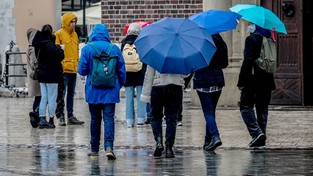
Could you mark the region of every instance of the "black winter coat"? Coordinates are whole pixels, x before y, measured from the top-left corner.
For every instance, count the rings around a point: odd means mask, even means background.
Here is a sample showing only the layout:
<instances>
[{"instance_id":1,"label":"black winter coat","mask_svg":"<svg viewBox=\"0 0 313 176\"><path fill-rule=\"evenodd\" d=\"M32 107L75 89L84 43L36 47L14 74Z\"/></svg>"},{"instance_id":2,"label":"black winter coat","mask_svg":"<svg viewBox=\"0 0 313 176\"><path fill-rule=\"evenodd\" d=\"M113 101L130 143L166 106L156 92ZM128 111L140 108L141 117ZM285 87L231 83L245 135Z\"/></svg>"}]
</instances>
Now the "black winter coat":
<instances>
[{"instance_id":1,"label":"black winter coat","mask_svg":"<svg viewBox=\"0 0 313 176\"><path fill-rule=\"evenodd\" d=\"M133 86L142 86L144 81L144 78L146 70L147 65L143 63L143 66L141 70L137 72L126 72L126 82L124 86L124 87ZM125 44L133 44L137 37L137 35L128 35L127 37L122 40L121 45L121 51L123 51Z\"/></svg>"},{"instance_id":2,"label":"black winter coat","mask_svg":"<svg viewBox=\"0 0 313 176\"><path fill-rule=\"evenodd\" d=\"M194 75L193 81L194 85L193 87L194 89L201 88L208 88L212 86L216 86L221 87L225 86L224 75L222 69L227 67L228 65L228 51L226 43L220 35L221 34L213 34L212 37L217 49L213 56L209 66L206 67L196 71Z\"/></svg>"},{"instance_id":3,"label":"black winter coat","mask_svg":"<svg viewBox=\"0 0 313 176\"><path fill-rule=\"evenodd\" d=\"M251 35L247 37L245 41L244 58L239 75L239 79L237 85L239 87L244 87L248 85L251 85L259 89L274 90L276 88L273 74L269 73L267 73L258 67L256 63L255 62L256 59L260 57L261 47L263 38L262 35L258 34L249 34Z\"/></svg>"},{"instance_id":4,"label":"black winter coat","mask_svg":"<svg viewBox=\"0 0 313 176\"><path fill-rule=\"evenodd\" d=\"M35 48L35 52L37 57L38 57L38 64L39 72L38 81L42 83L58 83L59 77L61 76L62 72L62 67L61 62L64 58L64 53L60 46L56 45L55 43L55 39L52 35L40 32L37 32L35 36L32 44Z\"/></svg>"}]
</instances>

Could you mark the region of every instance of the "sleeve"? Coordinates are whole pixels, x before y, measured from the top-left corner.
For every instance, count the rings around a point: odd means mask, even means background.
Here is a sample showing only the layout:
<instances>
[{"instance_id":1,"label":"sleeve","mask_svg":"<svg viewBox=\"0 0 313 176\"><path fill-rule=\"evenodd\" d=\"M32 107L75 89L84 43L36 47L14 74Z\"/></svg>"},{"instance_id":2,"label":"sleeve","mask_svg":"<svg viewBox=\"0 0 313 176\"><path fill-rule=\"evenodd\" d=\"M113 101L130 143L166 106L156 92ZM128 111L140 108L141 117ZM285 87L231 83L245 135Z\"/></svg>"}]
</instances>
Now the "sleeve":
<instances>
[{"instance_id":1,"label":"sleeve","mask_svg":"<svg viewBox=\"0 0 313 176\"><path fill-rule=\"evenodd\" d=\"M117 53L118 57L117 67L117 71L118 81L121 89L125 84L126 82L126 71L124 59L120 50L118 47L119 46L114 45L114 47Z\"/></svg>"},{"instance_id":2,"label":"sleeve","mask_svg":"<svg viewBox=\"0 0 313 176\"><path fill-rule=\"evenodd\" d=\"M55 40L55 44L60 45L61 45L60 31L57 31L55 34L56 39Z\"/></svg>"},{"instance_id":3,"label":"sleeve","mask_svg":"<svg viewBox=\"0 0 313 176\"><path fill-rule=\"evenodd\" d=\"M84 46L86 47L83 47L81 53L81 57L78 63L78 72L81 76L85 76L89 74L90 73L88 61L89 60L88 57L88 47Z\"/></svg>"},{"instance_id":4,"label":"sleeve","mask_svg":"<svg viewBox=\"0 0 313 176\"><path fill-rule=\"evenodd\" d=\"M36 63L38 66L38 62L35 54L35 48L33 46L29 46L31 47L28 47L27 52L27 60L28 64L32 70L34 70L36 66Z\"/></svg>"},{"instance_id":5,"label":"sleeve","mask_svg":"<svg viewBox=\"0 0 313 176\"><path fill-rule=\"evenodd\" d=\"M144 79L143 87L141 97L140 96L141 101L148 103L150 102L151 97L151 93L155 71L152 67L148 66L147 67Z\"/></svg>"},{"instance_id":6,"label":"sleeve","mask_svg":"<svg viewBox=\"0 0 313 176\"><path fill-rule=\"evenodd\" d=\"M257 45L255 40L250 36L248 36L245 41L244 54L244 59L240 70L239 77L237 85L239 87L243 87L249 83L252 79L252 70L254 65L254 61L257 56L258 51L257 50Z\"/></svg>"}]
</instances>

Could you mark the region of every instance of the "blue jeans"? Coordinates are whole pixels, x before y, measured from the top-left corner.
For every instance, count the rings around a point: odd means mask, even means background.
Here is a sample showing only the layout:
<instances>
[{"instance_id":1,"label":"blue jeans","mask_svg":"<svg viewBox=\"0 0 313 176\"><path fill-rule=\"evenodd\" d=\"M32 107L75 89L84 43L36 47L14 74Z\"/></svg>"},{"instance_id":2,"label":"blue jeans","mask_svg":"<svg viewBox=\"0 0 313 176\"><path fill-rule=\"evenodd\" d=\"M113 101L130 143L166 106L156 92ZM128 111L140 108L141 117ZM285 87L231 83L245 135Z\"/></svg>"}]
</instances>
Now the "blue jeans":
<instances>
[{"instance_id":1,"label":"blue jeans","mask_svg":"<svg viewBox=\"0 0 313 176\"><path fill-rule=\"evenodd\" d=\"M206 123L206 129L205 138L205 142L210 142L212 137L219 137L220 134L219 133L216 121L216 117L215 112L216 112L216 108L219 98L221 94L221 91L214 92L210 93L206 93L198 91L197 92L197 93L199 97L202 109Z\"/></svg>"},{"instance_id":2,"label":"blue jeans","mask_svg":"<svg viewBox=\"0 0 313 176\"><path fill-rule=\"evenodd\" d=\"M69 117L73 116L73 115L74 97L76 85L77 74L75 73L64 73L64 81L65 87L63 96L64 94L64 97L66 93L66 102L67 116Z\"/></svg>"},{"instance_id":3,"label":"blue jeans","mask_svg":"<svg viewBox=\"0 0 313 176\"><path fill-rule=\"evenodd\" d=\"M140 123L144 123L146 119L146 103L145 103L140 100L140 98L142 91L142 86L127 86L129 87L125 87L126 101L126 121L127 125L134 125L135 121L135 117L134 98L134 93L136 89L136 93L137 111L137 124Z\"/></svg>"},{"instance_id":4,"label":"blue jeans","mask_svg":"<svg viewBox=\"0 0 313 176\"><path fill-rule=\"evenodd\" d=\"M90 128L91 139L90 142L91 146L91 150L94 152L98 152L99 151L101 132L101 123L103 118L104 126L104 149L110 148L113 149L114 142L115 128L114 115L115 117L115 105L116 104L112 103L110 104L89 104L89 109L91 117Z\"/></svg>"},{"instance_id":5,"label":"blue jeans","mask_svg":"<svg viewBox=\"0 0 313 176\"><path fill-rule=\"evenodd\" d=\"M41 96L39 108L39 116L41 117L45 117L46 115L46 109L48 105L48 113L49 117L54 117L57 104L56 100L57 98L58 84L56 83L40 83Z\"/></svg>"}]
</instances>

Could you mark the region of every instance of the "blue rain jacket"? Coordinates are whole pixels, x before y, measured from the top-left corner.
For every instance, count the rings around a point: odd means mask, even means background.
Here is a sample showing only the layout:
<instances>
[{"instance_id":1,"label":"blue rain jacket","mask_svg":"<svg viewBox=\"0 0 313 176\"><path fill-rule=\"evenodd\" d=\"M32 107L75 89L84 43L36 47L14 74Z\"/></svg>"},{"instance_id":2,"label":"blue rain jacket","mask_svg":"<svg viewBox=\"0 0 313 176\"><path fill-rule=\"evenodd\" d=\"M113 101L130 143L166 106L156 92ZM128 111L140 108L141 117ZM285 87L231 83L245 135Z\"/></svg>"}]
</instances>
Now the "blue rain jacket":
<instances>
[{"instance_id":1,"label":"blue rain jacket","mask_svg":"<svg viewBox=\"0 0 313 176\"><path fill-rule=\"evenodd\" d=\"M117 66L117 76L116 83L115 87L111 88L96 88L91 85L91 76L93 64L93 56L96 55L96 51L88 44L82 48L81 56L79 62L78 69L78 73L83 76L87 76L85 88L85 99L87 103L92 104L99 104L116 103L120 103L120 98L119 94L120 92L120 88L124 86L126 79L126 72L124 59L120 50L118 46L114 45L111 51L111 55L118 55ZM110 43L110 39L107 27L103 24L96 24L89 38L89 42L93 42L101 51L105 52L108 47Z\"/></svg>"}]
</instances>

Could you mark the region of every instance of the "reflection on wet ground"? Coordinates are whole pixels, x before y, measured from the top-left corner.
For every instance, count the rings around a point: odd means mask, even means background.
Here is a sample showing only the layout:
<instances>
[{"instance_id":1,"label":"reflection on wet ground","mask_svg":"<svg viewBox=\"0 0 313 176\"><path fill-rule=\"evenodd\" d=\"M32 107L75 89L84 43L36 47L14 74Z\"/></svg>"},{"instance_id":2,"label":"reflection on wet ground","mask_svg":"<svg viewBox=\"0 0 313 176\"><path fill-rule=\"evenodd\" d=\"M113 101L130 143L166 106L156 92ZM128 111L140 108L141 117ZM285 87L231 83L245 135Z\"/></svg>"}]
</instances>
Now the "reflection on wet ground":
<instances>
[{"instance_id":1,"label":"reflection on wet ground","mask_svg":"<svg viewBox=\"0 0 313 176\"><path fill-rule=\"evenodd\" d=\"M180 149L176 149L176 158L167 159L163 157L158 159L153 158L153 149L116 149L117 160L113 161L108 161L102 152L99 157L86 157L87 148L83 147L79 148L60 147L62 148L52 147L24 148L0 146L0 171L1 175L309 175L313 174L313 154L312 150L218 150L215 152L205 152L201 150Z\"/></svg>"}]
</instances>

